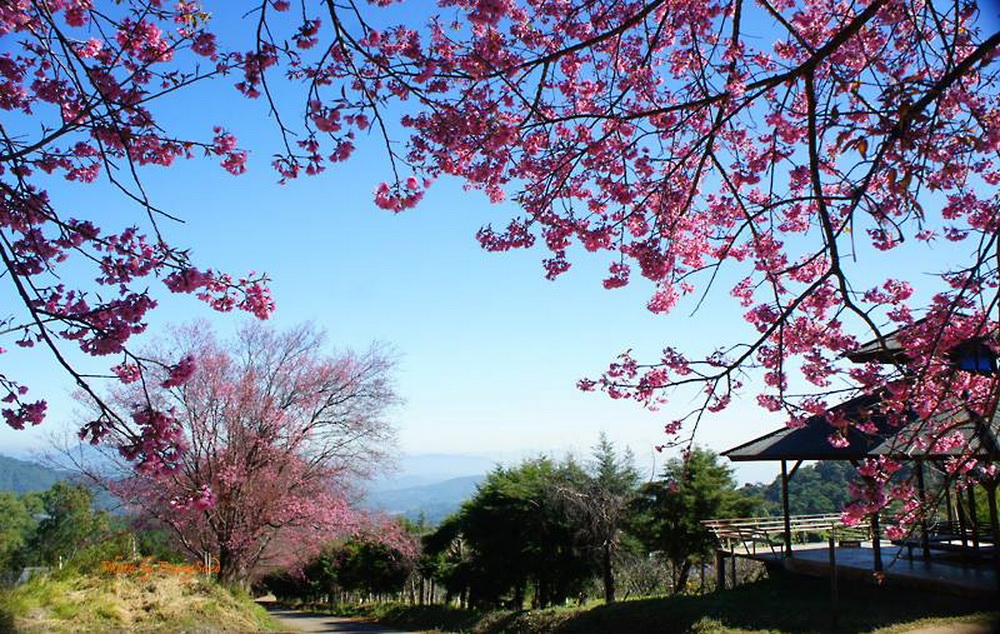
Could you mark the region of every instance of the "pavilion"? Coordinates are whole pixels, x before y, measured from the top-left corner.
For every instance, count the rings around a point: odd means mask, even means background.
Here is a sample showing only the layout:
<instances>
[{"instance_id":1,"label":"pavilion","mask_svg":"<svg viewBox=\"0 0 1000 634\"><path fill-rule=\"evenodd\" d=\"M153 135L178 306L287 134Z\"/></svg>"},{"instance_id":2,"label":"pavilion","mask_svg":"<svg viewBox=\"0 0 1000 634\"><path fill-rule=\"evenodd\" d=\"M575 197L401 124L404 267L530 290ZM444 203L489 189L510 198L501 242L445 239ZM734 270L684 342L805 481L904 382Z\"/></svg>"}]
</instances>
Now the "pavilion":
<instances>
[{"instance_id":1,"label":"pavilion","mask_svg":"<svg viewBox=\"0 0 1000 634\"><path fill-rule=\"evenodd\" d=\"M912 465L919 497L926 506L925 468L929 466L943 475L948 522L929 523L926 513L921 515L916 539L905 540L911 553L914 545L919 546L924 561L930 562L932 550L959 552L965 558L985 555L985 542L989 543L998 583L1000 579L1000 532L996 499L998 477L981 479L980 483L988 493L989 527L980 527L976 515L975 487L965 487L965 506L959 489L952 490L955 481L945 468L946 461L962 456L993 464L1000 462L1000 416L996 412L987 420L963 408L937 414L932 419L922 420L912 414L903 425L892 425L879 411L880 394L865 394L848 400L806 420L803 424L781 428L721 453L733 461L780 461L783 529L783 558L793 558L792 537L793 518L789 514L789 482L804 461L846 460L856 465L868 458L886 457ZM856 362L895 362L903 356L894 332L878 342L867 343L847 357ZM913 440L926 430L943 429L961 433L965 440L965 448L922 447ZM964 350L972 350L976 357L969 363L964 357L958 361L959 370L996 371L996 357L984 346L974 342ZM883 571L880 519L877 513L870 516L874 571ZM829 423L830 418L864 424L839 430ZM832 433L842 434L836 447L829 441Z\"/></svg>"}]
</instances>

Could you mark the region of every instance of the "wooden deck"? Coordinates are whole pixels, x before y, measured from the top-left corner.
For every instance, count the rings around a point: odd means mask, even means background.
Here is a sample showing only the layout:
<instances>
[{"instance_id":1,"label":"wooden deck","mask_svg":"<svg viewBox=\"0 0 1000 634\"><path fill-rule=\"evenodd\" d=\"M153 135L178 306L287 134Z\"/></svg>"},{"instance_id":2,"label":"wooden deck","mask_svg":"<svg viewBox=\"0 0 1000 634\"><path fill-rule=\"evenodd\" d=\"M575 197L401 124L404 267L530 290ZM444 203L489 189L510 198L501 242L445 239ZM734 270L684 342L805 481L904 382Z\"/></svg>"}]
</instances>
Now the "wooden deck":
<instances>
[{"instance_id":1,"label":"wooden deck","mask_svg":"<svg viewBox=\"0 0 1000 634\"><path fill-rule=\"evenodd\" d=\"M904 585L966 595L997 597L1000 587L994 563L988 558L975 562L965 562L952 554L939 554L926 561L918 556L907 560L907 548L882 542L880 550L885 584ZM781 566L794 573L826 577L830 576L829 547L825 544L802 544L793 546L793 557L785 558L781 553L763 552L748 557L772 566ZM842 582L851 580L875 583L877 579L874 570L874 554L870 541L860 547L837 547L835 551L838 579ZM747 557L744 553L736 552L737 556Z\"/></svg>"}]
</instances>

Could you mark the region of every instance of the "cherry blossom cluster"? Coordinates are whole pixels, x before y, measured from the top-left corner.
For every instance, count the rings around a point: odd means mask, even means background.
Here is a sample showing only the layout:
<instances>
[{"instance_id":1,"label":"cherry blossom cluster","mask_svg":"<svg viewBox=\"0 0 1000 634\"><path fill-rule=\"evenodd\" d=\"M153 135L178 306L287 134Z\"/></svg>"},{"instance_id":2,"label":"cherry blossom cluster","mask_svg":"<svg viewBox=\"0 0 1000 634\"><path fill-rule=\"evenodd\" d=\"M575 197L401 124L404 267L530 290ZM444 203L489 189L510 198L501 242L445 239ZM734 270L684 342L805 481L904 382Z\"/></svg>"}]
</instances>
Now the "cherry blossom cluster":
<instances>
[{"instance_id":1,"label":"cherry blossom cluster","mask_svg":"<svg viewBox=\"0 0 1000 634\"><path fill-rule=\"evenodd\" d=\"M398 539L381 517L359 511L352 504L359 478L374 469L392 435L384 414L395 399L388 378L392 363L377 351L328 357L321 354L322 335L304 326L282 335L258 326L248 327L229 345L218 342L207 328L195 326L178 331L167 349L188 351L178 363L151 366L147 388L156 407L135 411L136 424L165 428L157 433L129 436L116 429L103 429L105 447L114 446L131 464L123 477L108 483L115 493L136 506L141 513L172 528L181 540L179 545L197 557L209 552L221 560L220 576L229 583L262 564L292 566L305 561L328 541L363 531L384 532L386 540ZM112 400L123 406L138 400L143 388L134 383L120 387ZM150 444L149 438L165 438L182 452Z\"/></svg>"},{"instance_id":2,"label":"cherry blossom cluster","mask_svg":"<svg viewBox=\"0 0 1000 634\"><path fill-rule=\"evenodd\" d=\"M65 359L62 348L71 342L92 356L116 355L122 360L111 367L111 375L124 383L139 382L147 366L127 349L132 336L145 331L149 312L158 306L150 281L160 279L171 292L194 294L217 310L241 309L265 319L274 309L265 277L254 274L241 278L195 267L187 251L166 243L161 223L169 217L147 200L136 170L142 166L170 166L177 158L213 157L232 175L244 172L247 155L231 132L205 121L206 140L178 138L157 119L156 102L160 97L241 65L238 56L221 52L208 26L208 15L194 2L136 1L113 5L95 0L17 0L0 6L0 108L6 113L0 133L0 253L6 275L7 307L17 311L3 329L22 347L44 346L94 399L100 401L96 391ZM97 441L113 426L131 431L135 441L124 452L145 470L168 468L175 462L177 431L167 412L141 407L131 415L107 410L80 435ZM103 178L123 193L123 200L136 206L135 225L109 231L52 204L45 185L56 178L85 185ZM28 389L3 372L0 379L7 396L1 409L6 424L19 429L43 421L46 401L23 401ZM168 381L175 386L191 375L193 361L187 358L174 365ZM92 273L61 274L66 266L91 267Z\"/></svg>"},{"instance_id":3,"label":"cherry blossom cluster","mask_svg":"<svg viewBox=\"0 0 1000 634\"><path fill-rule=\"evenodd\" d=\"M545 277L555 279L571 270L573 247L609 255L606 289L644 282L650 288L649 311L662 314L728 280L752 333L700 358L668 345L660 357L643 362L625 353L600 377L579 384L661 409L670 390L687 385L703 390L699 407L666 425L676 435L690 422L726 408L752 372L765 386L756 400L769 411L785 411L794 425L826 412L850 394L885 394L876 414L901 427L917 418L926 422L908 434L915 450L927 446L962 452L948 426L961 406L986 416L996 405L992 378L956 369L953 352L963 342L976 337L995 347L999 167L994 156L1000 140L1000 99L996 61L1000 36L982 33L975 3L942 4L911 0L741 2L692 0L629 2L602 0L571 7L561 0L446 0L426 23L376 27L362 15L332 7L306 19L288 47L268 37L257 53L287 60L308 91L307 154L283 156L286 165L309 164L314 170L359 128L344 122L359 115L384 139L395 178L376 187L376 205L397 212L416 205L425 187L411 186L450 174L497 202L512 199L523 213L480 230L479 241L491 252L541 245ZM927 247L949 242L966 243L969 256L920 281L879 269L883 252L907 249L918 259ZM898 329L906 333L894 341L907 351L886 362L847 363L845 358L867 340L881 342ZM399 120L410 132L403 152L386 129L390 104L406 110ZM843 446L850 428L873 424L831 415L829 441ZM881 507L881 493L871 493L865 509ZM969 461L953 461L959 473Z\"/></svg>"},{"instance_id":4,"label":"cherry blossom cluster","mask_svg":"<svg viewBox=\"0 0 1000 634\"><path fill-rule=\"evenodd\" d=\"M659 409L672 389L689 386L702 390L699 407L665 425L673 434L728 406L752 373L764 385L756 401L796 422L827 411L849 392L885 395L879 414L899 426L923 419L911 442L961 452L947 422L959 408L987 416L997 406L992 378L955 368L954 351L969 339L996 346L997 248L1000 123L997 58L1000 35L981 32L977 4L909 0L740 2L733 0L598 0L578 5L559 0L442 0L427 19L382 0L369 7L305 1L295 13L287 0L260 0L251 11L257 46L228 54L206 27L206 15L195 4L132 0L113 12L101 12L88 0L16 0L0 6L0 35L17 44L0 55L0 107L14 114L0 146L0 252L25 309L17 343L53 347L70 338L91 354L122 354L114 375L133 382L144 365L124 347L157 301L138 283L153 276L176 292L193 293L220 311L238 307L264 317L273 309L262 277L234 278L193 266L185 252L164 244L157 229L115 234L56 213L38 179L49 174L85 184L103 176L144 202L140 187L119 180L109 166L163 166L201 152L237 175L248 157L228 131L215 127L205 142L174 138L160 127L152 107L157 97L209 76L230 76L237 94L266 102L283 138L272 164L283 182L349 158L362 137L384 142L390 176L374 187L374 204L396 213L415 207L438 177L452 176L496 202L512 201L521 212L483 228L477 238L490 251L539 246L546 278L565 276L580 251L607 258L606 289L645 283L650 312L665 314L726 283L750 334L697 357L668 341L659 357L643 361L625 353L600 377L580 384ZM933 246L960 242L968 256L919 281L881 268L885 252L909 250L917 260ZM79 253L102 262L98 286L116 295L100 301L93 289L64 287L54 277L61 260ZM906 353L852 365L844 359L868 339L884 344L895 330ZM273 92L277 81L302 87L302 117L290 119ZM830 442L843 444L849 427L867 423L831 417ZM964 458L954 459L955 473L981 473ZM33 415L16 405L10 418L31 421Z\"/></svg>"}]
</instances>

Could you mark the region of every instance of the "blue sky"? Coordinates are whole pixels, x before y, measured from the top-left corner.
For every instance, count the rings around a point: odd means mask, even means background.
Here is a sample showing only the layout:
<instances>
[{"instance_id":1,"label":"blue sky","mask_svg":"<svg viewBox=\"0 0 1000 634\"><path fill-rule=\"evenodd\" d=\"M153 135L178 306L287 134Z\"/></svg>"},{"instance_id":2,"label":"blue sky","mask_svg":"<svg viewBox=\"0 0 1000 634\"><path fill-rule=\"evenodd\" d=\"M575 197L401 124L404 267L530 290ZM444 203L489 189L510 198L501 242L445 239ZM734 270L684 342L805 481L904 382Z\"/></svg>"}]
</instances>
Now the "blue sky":
<instances>
[{"instance_id":1,"label":"blue sky","mask_svg":"<svg viewBox=\"0 0 1000 634\"><path fill-rule=\"evenodd\" d=\"M537 451L585 453L602 429L648 464L654 445L665 442L661 427L689 405L683 402L657 413L574 388L579 377L597 375L620 352L631 347L639 359L651 359L667 342L697 352L738 341L746 329L738 305L728 297L729 284L721 283L697 316L690 317L691 303L683 303L669 316L655 316L644 309L651 287L639 280L623 290L603 290L606 258L578 253L571 271L554 282L545 281L540 262L547 254L541 249L497 255L483 252L473 236L487 222L502 224L517 212L512 206L492 206L480 192L465 192L455 180L438 181L418 208L397 216L374 207L371 191L389 173L376 138L366 142L350 162L314 177L279 185L269 163L276 139L262 103L242 100L226 80L163 103L160 114L174 126L196 128L206 136L213 122L230 128L252 152L249 174L233 178L208 159L183 162L170 169L144 170L145 183L155 203L184 219L184 224L165 222L162 229L173 244L192 248L196 263L240 274L252 269L269 273L278 309L272 324L280 328L310 320L328 331L331 347L364 348L373 340L391 344L399 354L398 391L406 402L394 414L403 454L461 453L507 462ZM19 432L0 426L0 452L21 454L46 448L46 435L61 433L79 421L69 394L71 386L41 351L12 351L3 357L4 369L32 386L32 396L49 399L51 416L40 428ZM68 216L96 218L105 229L141 222L140 212L105 187L52 183L52 197ZM707 420L699 431L699 442L720 451L783 424L753 404L752 386L746 398ZM206 318L223 334L235 328L245 316L214 313L200 302L153 287L162 304L152 317L146 342L170 324ZM879 264L900 269L917 281L942 255L916 259L903 254L880 257ZM746 465L739 469L741 479L770 479L776 469L767 465Z\"/></svg>"},{"instance_id":2,"label":"blue sky","mask_svg":"<svg viewBox=\"0 0 1000 634\"><path fill-rule=\"evenodd\" d=\"M701 347L714 341L709 333L739 326L731 311L705 310L698 319L654 316L644 308L649 288L641 283L612 292L602 289L604 259L581 260L555 283L543 279L540 250L499 255L484 252L473 237L481 225L514 212L495 208L478 192L464 192L456 182L437 183L419 208L397 216L373 207L371 191L382 176L380 157L361 155L342 169L279 186L264 157L255 154L249 175L233 178L208 161L193 161L168 170L150 171L147 185L158 204L185 219L185 223L163 225L174 244L192 247L196 262L239 274L252 269L269 273L278 309L271 322L279 328L310 320L328 331L331 347L363 348L373 341L390 343L399 354L398 388L406 403L395 413L402 451L412 453L469 453L507 461L535 451L587 451L602 430L643 457L665 439L660 432L670 412L650 413L630 403L613 402L602 394L578 392L574 383L585 375L597 375L615 355L630 347L650 358L668 338ZM68 384L42 355L12 350L7 359L26 371L35 395L48 397L52 415L42 427L23 432L0 429L0 442L9 450L37 446L48 432L73 419ZM234 314L217 314L191 298L153 289L163 301L153 316L146 341L169 324L197 318L208 319L222 332L230 331L247 318ZM79 215L96 214L105 223L130 222L136 212L100 187L57 187L53 193ZM704 443L720 449L774 426L757 407L736 408L723 420L704 427Z\"/></svg>"}]
</instances>

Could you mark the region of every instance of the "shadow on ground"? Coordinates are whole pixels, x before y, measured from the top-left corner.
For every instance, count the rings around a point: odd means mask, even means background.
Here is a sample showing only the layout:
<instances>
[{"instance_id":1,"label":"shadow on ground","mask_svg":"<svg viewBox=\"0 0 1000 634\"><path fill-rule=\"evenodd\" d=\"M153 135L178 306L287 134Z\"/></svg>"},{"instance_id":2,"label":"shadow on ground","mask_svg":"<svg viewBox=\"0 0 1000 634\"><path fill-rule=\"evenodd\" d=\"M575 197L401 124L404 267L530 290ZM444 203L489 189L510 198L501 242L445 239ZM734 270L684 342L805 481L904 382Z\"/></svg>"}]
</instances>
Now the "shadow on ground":
<instances>
[{"instance_id":1,"label":"shadow on ground","mask_svg":"<svg viewBox=\"0 0 1000 634\"><path fill-rule=\"evenodd\" d=\"M994 618L1000 604L996 599L979 599L856 582L842 582L839 588L839 609L834 614L829 580L777 573L768 579L732 590L702 595L625 601L584 610L556 609L537 611L509 611L477 612L433 606L395 606L373 616L381 622L406 629L487 634L513 633L524 634L583 634L617 632L628 634L736 631L793 633L798 634L826 632L859 633L922 619L980 615L982 619Z\"/></svg>"},{"instance_id":2,"label":"shadow on ground","mask_svg":"<svg viewBox=\"0 0 1000 634\"><path fill-rule=\"evenodd\" d=\"M719 626L740 630L798 633L815 632L867 632L880 628L921 619L959 616L996 611L1000 605L995 600L975 599L953 595L922 592L904 588L882 587L864 583L843 583L838 589L839 596L838 609L834 610L829 580L778 573L772 578L732 590L704 595L630 601L591 609L563 622L553 631L567 634L609 631L627 632L633 634L648 632L686 632L711 631Z\"/></svg>"}]
</instances>

